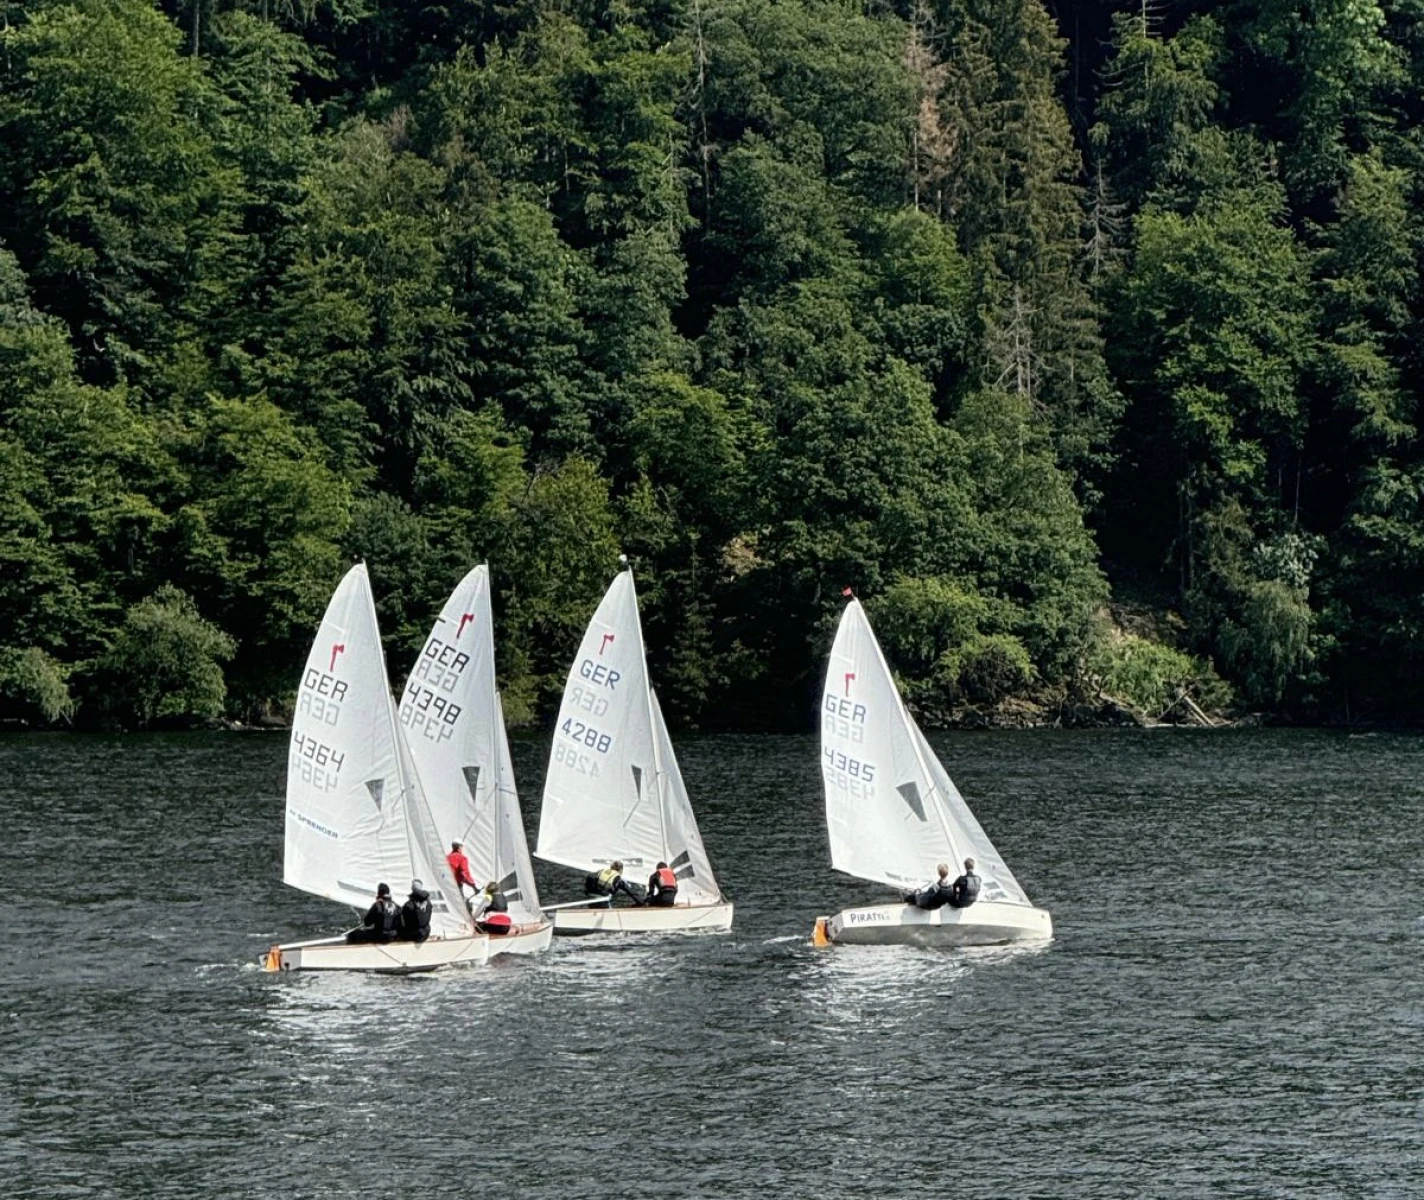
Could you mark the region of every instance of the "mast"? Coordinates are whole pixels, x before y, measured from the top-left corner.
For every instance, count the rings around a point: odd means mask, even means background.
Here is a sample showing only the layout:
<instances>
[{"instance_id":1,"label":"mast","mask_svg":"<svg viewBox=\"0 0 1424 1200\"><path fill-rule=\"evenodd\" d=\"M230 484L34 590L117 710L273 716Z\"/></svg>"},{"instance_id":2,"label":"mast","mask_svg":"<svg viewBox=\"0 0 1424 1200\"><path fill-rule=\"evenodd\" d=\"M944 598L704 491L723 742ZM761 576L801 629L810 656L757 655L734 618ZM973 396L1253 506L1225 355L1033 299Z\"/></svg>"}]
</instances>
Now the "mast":
<instances>
[{"instance_id":1,"label":"mast","mask_svg":"<svg viewBox=\"0 0 1424 1200\"><path fill-rule=\"evenodd\" d=\"M663 784L665 773L658 743L656 719L652 702L652 688L647 676L647 656L641 628L641 620L631 564L626 569L629 579L634 621L638 644L637 650L644 669L644 693L642 701L646 714L653 757L654 785L662 849L661 860L668 861L670 856L666 829L667 825Z\"/></svg>"},{"instance_id":2,"label":"mast","mask_svg":"<svg viewBox=\"0 0 1424 1200\"><path fill-rule=\"evenodd\" d=\"M489 793L493 819L493 866L496 880L503 880L500 852L501 824L503 813L502 791L503 785L503 755L501 751L501 740L504 730L502 711L496 676L494 656L492 599L488 564L482 564L485 571L482 593L484 604L479 614L490 649L489 685L484 709L487 714L488 743L492 761L493 786ZM477 806L480 798L474 797Z\"/></svg>"},{"instance_id":3,"label":"mast","mask_svg":"<svg viewBox=\"0 0 1424 1200\"><path fill-rule=\"evenodd\" d=\"M384 703L385 716L395 752L395 768L400 788L401 802L404 810L408 812L412 800L410 784L400 752L402 735L399 729L394 705L390 693L389 679L383 645L379 640L379 624L374 602L373 590L368 587L365 592L372 630L377 632L379 660L381 667L381 696ZM407 840L414 852L413 824L408 818L406 824ZM412 866L415 857L412 853Z\"/></svg>"}]
</instances>

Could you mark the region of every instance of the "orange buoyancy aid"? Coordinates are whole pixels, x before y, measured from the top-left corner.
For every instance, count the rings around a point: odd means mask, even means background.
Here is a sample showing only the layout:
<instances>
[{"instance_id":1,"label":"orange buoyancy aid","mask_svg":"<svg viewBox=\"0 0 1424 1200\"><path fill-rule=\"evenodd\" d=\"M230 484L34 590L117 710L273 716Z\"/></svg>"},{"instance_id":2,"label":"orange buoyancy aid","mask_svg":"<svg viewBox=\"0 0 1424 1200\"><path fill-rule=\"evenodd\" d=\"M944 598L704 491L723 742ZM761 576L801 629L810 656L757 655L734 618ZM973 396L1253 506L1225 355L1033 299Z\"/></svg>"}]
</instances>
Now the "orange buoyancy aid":
<instances>
[{"instance_id":1,"label":"orange buoyancy aid","mask_svg":"<svg viewBox=\"0 0 1424 1200\"><path fill-rule=\"evenodd\" d=\"M660 888L665 891L675 891L677 888L677 878L675 872L670 868L665 867L657 869L656 874Z\"/></svg>"}]
</instances>

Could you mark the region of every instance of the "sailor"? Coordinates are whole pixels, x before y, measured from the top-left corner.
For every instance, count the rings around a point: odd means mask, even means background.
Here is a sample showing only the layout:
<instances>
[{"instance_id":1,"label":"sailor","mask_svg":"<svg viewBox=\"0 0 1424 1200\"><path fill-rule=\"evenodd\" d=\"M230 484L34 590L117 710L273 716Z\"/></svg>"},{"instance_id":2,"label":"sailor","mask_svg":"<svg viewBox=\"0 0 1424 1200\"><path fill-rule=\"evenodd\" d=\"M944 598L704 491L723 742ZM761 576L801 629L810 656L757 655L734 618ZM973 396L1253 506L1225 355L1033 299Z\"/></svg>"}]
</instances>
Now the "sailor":
<instances>
[{"instance_id":1,"label":"sailor","mask_svg":"<svg viewBox=\"0 0 1424 1200\"><path fill-rule=\"evenodd\" d=\"M947 863L939 863L937 869L937 879L917 891L905 894L903 898L905 903L922 909L933 910L952 903L953 887L948 878L950 869Z\"/></svg>"},{"instance_id":2,"label":"sailor","mask_svg":"<svg viewBox=\"0 0 1424 1200\"><path fill-rule=\"evenodd\" d=\"M491 881L486 886L473 908L477 928L487 933L498 936L508 934L512 929L512 920L508 913L508 905L506 897L500 889L497 881Z\"/></svg>"},{"instance_id":3,"label":"sailor","mask_svg":"<svg viewBox=\"0 0 1424 1200\"><path fill-rule=\"evenodd\" d=\"M391 898L390 889L386 883L379 883L375 901L365 914L362 927L348 932L345 939L349 942L388 942L397 937L400 930L401 911Z\"/></svg>"},{"instance_id":4,"label":"sailor","mask_svg":"<svg viewBox=\"0 0 1424 1200\"><path fill-rule=\"evenodd\" d=\"M467 885L473 893L478 893L479 887L473 876L467 856L463 853L461 841L452 841L451 846L451 851L447 856L447 861L462 899L464 895L464 889Z\"/></svg>"},{"instance_id":5,"label":"sailor","mask_svg":"<svg viewBox=\"0 0 1424 1200\"><path fill-rule=\"evenodd\" d=\"M955 908L964 908L973 904L978 897L981 884L980 877L974 872L975 860L971 857L964 860L964 874L957 878L951 886L951 893L948 903Z\"/></svg>"},{"instance_id":6,"label":"sailor","mask_svg":"<svg viewBox=\"0 0 1424 1200\"><path fill-rule=\"evenodd\" d=\"M416 879L412 881L409 897L401 909L401 939L422 943L429 937L432 907L428 892L424 888L421 880Z\"/></svg>"},{"instance_id":7,"label":"sailor","mask_svg":"<svg viewBox=\"0 0 1424 1200\"><path fill-rule=\"evenodd\" d=\"M677 891L677 878L666 862L659 861L653 874L649 876L647 899L648 904L654 906L671 906L675 904Z\"/></svg>"},{"instance_id":8,"label":"sailor","mask_svg":"<svg viewBox=\"0 0 1424 1200\"><path fill-rule=\"evenodd\" d=\"M615 861L599 872L588 875L585 880L585 891L587 895L609 897L611 903L620 891L627 895L634 905L641 906L644 902L638 891L623 878L623 862Z\"/></svg>"}]
</instances>

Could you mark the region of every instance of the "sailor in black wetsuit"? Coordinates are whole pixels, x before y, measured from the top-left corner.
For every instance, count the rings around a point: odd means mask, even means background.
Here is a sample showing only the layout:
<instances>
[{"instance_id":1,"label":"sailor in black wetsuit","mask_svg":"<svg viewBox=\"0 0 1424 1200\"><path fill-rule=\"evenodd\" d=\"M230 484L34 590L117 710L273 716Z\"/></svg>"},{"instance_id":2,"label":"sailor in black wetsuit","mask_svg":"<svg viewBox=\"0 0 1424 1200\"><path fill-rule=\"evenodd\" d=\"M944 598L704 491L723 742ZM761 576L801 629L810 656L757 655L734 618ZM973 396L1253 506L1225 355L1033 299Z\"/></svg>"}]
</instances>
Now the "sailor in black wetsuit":
<instances>
[{"instance_id":1,"label":"sailor in black wetsuit","mask_svg":"<svg viewBox=\"0 0 1424 1200\"><path fill-rule=\"evenodd\" d=\"M362 927L349 931L346 936L347 942L390 942L399 935L401 911L391 898L389 885L380 882L377 889L376 899L365 915Z\"/></svg>"},{"instance_id":2,"label":"sailor in black wetsuit","mask_svg":"<svg viewBox=\"0 0 1424 1200\"><path fill-rule=\"evenodd\" d=\"M401 909L401 939L421 943L429 938L432 907L428 892L424 889L421 880L412 880L410 896Z\"/></svg>"},{"instance_id":3,"label":"sailor in black wetsuit","mask_svg":"<svg viewBox=\"0 0 1424 1200\"><path fill-rule=\"evenodd\" d=\"M981 884L980 877L974 872L975 862L972 857L964 860L964 873L954 881L950 889L949 906L956 908L964 908L973 904L978 897Z\"/></svg>"},{"instance_id":4,"label":"sailor in black wetsuit","mask_svg":"<svg viewBox=\"0 0 1424 1200\"><path fill-rule=\"evenodd\" d=\"M952 886L949 881L949 867L947 863L939 863L937 869L937 879L919 890L905 894L903 898L905 903L922 909L933 910L952 903Z\"/></svg>"}]
</instances>

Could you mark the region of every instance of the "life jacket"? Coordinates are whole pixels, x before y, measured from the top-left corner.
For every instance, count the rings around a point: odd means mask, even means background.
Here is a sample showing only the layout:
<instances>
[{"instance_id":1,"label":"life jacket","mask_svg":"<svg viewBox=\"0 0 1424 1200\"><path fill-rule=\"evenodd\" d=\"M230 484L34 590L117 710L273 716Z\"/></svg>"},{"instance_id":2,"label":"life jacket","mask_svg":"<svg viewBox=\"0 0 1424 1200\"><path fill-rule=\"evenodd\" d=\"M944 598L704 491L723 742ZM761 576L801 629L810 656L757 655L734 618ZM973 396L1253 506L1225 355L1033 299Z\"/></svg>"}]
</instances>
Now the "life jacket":
<instances>
[{"instance_id":1,"label":"life jacket","mask_svg":"<svg viewBox=\"0 0 1424 1200\"><path fill-rule=\"evenodd\" d=\"M972 871L966 873L957 880L954 889L956 894L951 902L956 907L967 907L973 904L977 899L979 894L981 881L979 876Z\"/></svg>"},{"instance_id":2,"label":"life jacket","mask_svg":"<svg viewBox=\"0 0 1424 1200\"><path fill-rule=\"evenodd\" d=\"M607 891L611 891L615 881L619 878L621 873L611 866L599 871L596 877L599 887Z\"/></svg>"},{"instance_id":3,"label":"life jacket","mask_svg":"<svg viewBox=\"0 0 1424 1200\"><path fill-rule=\"evenodd\" d=\"M488 912L480 919L480 924L486 932L492 935L506 935L510 933L513 925L512 919L507 912Z\"/></svg>"},{"instance_id":4,"label":"life jacket","mask_svg":"<svg viewBox=\"0 0 1424 1200\"><path fill-rule=\"evenodd\" d=\"M677 878L675 872L670 868L659 868L656 872L659 887L664 891L676 891L677 887Z\"/></svg>"},{"instance_id":5,"label":"life jacket","mask_svg":"<svg viewBox=\"0 0 1424 1200\"><path fill-rule=\"evenodd\" d=\"M378 935L386 939L393 939L399 934L401 913L399 907L389 897L383 897L377 901L373 907L375 911L375 920L373 926Z\"/></svg>"},{"instance_id":6,"label":"life jacket","mask_svg":"<svg viewBox=\"0 0 1424 1200\"><path fill-rule=\"evenodd\" d=\"M412 892L411 898L402 906L401 915L402 937L421 943L429 937L432 906L427 892Z\"/></svg>"}]
</instances>

